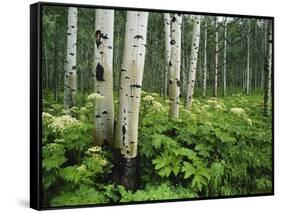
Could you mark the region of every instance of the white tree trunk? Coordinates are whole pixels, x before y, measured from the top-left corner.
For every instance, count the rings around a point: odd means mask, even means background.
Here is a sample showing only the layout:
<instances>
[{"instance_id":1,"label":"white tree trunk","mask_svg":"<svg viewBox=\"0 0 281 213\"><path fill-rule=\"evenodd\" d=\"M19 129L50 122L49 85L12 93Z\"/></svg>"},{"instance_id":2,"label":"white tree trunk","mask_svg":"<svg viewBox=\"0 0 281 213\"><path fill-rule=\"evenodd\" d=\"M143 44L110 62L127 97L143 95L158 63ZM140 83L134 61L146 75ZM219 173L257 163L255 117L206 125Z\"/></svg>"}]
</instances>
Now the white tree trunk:
<instances>
[{"instance_id":1,"label":"white tree trunk","mask_svg":"<svg viewBox=\"0 0 281 213\"><path fill-rule=\"evenodd\" d=\"M169 114L170 118L177 118L179 115L179 107L180 97L179 99L180 91L180 74L181 52L181 31L182 15L180 14L174 14L172 15L171 24L171 42L170 40L171 48L171 60L169 72L169 89L170 109Z\"/></svg>"},{"instance_id":2,"label":"white tree trunk","mask_svg":"<svg viewBox=\"0 0 281 213\"><path fill-rule=\"evenodd\" d=\"M127 17L125 35L125 40L120 80L119 101L119 106L116 130L115 147L121 149L121 154L128 159L137 157L138 128L139 110L141 95L141 90L144 66L146 45L146 37L148 16L148 12L143 12L127 11Z\"/></svg>"},{"instance_id":3,"label":"white tree trunk","mask_svg":"<svg viewBox=\"0 0 281 213\"><path fill-rule=\"evenodd\" d=\"M250 20L248 23L248 29L247 44L247 65L246 80L246 94L249 95L250 93Z\"/></svg>"},{"instance_id":4,"label":"white tree trunk","mask_svg":"<svg viewBox=\"0 0 281 213\"><path fill-rule=\"evenodd\" d=\"M218 47L219 49L218 44L218 17L216 17L215 22L215 73L214 78L215 76L214 81L214 92L213 96L216 97L217 97L217 92L218 76Z\"/></svg>"},{"instance_id":5,"label":"white tree trunk","mask_svg":"<svg viewBox=\"0 0 281 213\"><path fill-rule=\"evenodd\" d=\"M204 45L204 59L203 74L203 98L207 97L206 96L206 92L207 80L207 20L205 20L205 25L204 34L205 38Z\"/></svg>"},{"instance_id":6,"label":"white tree trunk","mask_svg":"<svg viewBox=\"0 0 281 213\"><path fill-rule=\"evenodd\" d=\"M265 115L269 115L270 109L269 110L269 105L271 93L271 84L272 66L272 23L269 19L267 22L267 29L268 33L267 37L268 41L267 48L267 59L265 68L265 72L264 95L264 111Z\"/></svg>"},{"instance_id":7,"label":"white tree trunk","mask_svg":"<svg viewBox=\"0 0 281 213\"><path fill-rule=\"evenodd\" d=\"M266 21L265 20L264 26L265 24L264 29L264 39L263 44L264 42L263 48L263 52L265 56L267 53L268 38L267 33L268 35L267 28L268 26L266 25L268 25ZM265 88L264 82L265 84L265 78L264 73L265 75L264 69L262 73L261 71L261 88ZM266 63L266 59L265 58L264 64Z\"/></svg>"},{"instance_id":8,"label":"white tree trunk","mask_svg":"<svg viewBox=\"0 0 281 213\"><path fill-rule=\"evenodd\" d=\"M227 49L227 21L225 22L224 31L224 59L223 66L224 64L223 75L223 96L226 96L226 65Z\"/></svg>"},{"instance_id":9,"label":"white tree trunk","mask_svg":"<svg viewBox=\"0 0 281 213\"><path fill-rule=\"evenodd\" d=\"M68 12L68 19L67 40L67 49L66 60L65 69L64 90L64 106L65 110L70 108L76 104L75 98L77 90L77 79L76 58L76 54L77 32L77 8L71 7L69 7Z\"/></svg>"},{"instance_id":10,"label":"white tree trunk","mask_svg":"<svg viewBox=\"0 0 281 213\"><path fill-rule=\"evenodd\" d=\"M168 13L164 13L164 22L165 40L165 72L164 89L164 99L166 99L168 90L168 77L171 54L171 43L170 45L171 37L171 26L170 22L171 22L170 18L170 14Z\"/></svg>"},{"instance_id":11,"label":"white tree trunk","mask_svg":"<svg viewBox=\"0 0 281 213\"><path fill-rule=\"evenodd\" d=\"M112 145L114 138L114 115L113 92L113 64L112 66L113 58L113 42L114 20L114 10L102 9L97 9L95 17L95 36L96 38L94 48L94 65L93 69L94 85L94 92L100 94L103 98L96 101L94 112L94 143L97 145Z\"/></svg>"},{"instance_id":12,"label":"white tree trunk","mask_svg":"<svg viewBox=\"0 0 281 213\"><path fill-rule=\"evenodd\" d=\"M199 48L200 34L200 30L201 18L199 15L197 15L195 16L194 17L193 32L191 48L191 52L190 63L188 80L187 85L187 89L188 97L186 105L186 109L190 111L191 111L192 105L192 100L194 92L195 83L196 77L197 63Z\"/></svg>"}]
</instances>

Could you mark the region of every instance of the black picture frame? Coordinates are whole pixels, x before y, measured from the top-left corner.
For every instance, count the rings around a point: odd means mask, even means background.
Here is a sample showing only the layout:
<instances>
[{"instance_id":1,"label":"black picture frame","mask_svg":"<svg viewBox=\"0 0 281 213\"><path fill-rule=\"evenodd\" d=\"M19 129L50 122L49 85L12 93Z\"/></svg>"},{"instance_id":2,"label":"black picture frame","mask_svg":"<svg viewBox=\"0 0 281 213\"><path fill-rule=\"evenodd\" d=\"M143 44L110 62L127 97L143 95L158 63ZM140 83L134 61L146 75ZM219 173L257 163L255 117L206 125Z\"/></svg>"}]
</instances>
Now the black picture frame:
<instances>
[{"instance_id":1,"label":"black picture frame","mask_svg":"<svg viewBox=\"0 0 281 213\"><path fill-rule=\"evenodd\" d=\"M247 15L235 14L215 13L188 11L179 11L159 9L125 7L95 5L75 4L47 2L39 2L30 5L30 207L37 210L61 209L74 208L89 207L106 206L125 205L170 202L182 201L203 200L235 198L262 196L270 196L274 195L274 17L269 16ZM164 200L121 203L97 204L71 206L51 207L46 207L42 205L42 143L41 145L42 137L42 83L42 62L41 64L42 56L42 8L45 6L57 6L66 7L89 8L98 9L96 8L108 9L129 10L133 10L155 12L167 12L199 15L220 16L225 16L246 18L267 19L272 20L272 43L273 41L272 50L272 130L272 192L270 193L253 194L247 195L208 197L185 199Z\"/></svg>"}]
</instances>

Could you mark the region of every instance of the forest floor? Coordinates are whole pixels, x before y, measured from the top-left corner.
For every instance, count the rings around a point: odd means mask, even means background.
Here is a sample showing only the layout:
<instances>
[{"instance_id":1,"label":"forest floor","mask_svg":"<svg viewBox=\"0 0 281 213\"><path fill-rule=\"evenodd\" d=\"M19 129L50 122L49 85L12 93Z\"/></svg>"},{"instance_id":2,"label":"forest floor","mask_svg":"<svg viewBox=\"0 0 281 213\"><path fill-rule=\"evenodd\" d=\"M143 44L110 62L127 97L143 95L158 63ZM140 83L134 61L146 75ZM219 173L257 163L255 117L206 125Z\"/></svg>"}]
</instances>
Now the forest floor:
<instances>
[{"instance_id":1,"label":"forest floor","mask_svg":"<svg viewBox=\"0 0 281 213\"><path fill-rule=\"evenodd\" d=\"M180 105L180 118L173 120L168 119L169 101L155 93L142 92L142 99L140 113L139 138L139 168L140 188L135 191L128 191L122 186L114 184L111 177L112 165L112 153L108 148L93 146L93 107L96 100L88 100L81 102L79 107L74 107L67 111L63 109L63 105L56 103L49 97L43 100L43 160L42 164L43 176L44 206L61 206L141 201L209 197L263 194L272 192L272 116L267 117L263 115L263 95L256 95L246 96L239 93L222 98L215 98L197 99L193 101L192 112L185 110L184 106Z\"/></svg>"}]
</instances>

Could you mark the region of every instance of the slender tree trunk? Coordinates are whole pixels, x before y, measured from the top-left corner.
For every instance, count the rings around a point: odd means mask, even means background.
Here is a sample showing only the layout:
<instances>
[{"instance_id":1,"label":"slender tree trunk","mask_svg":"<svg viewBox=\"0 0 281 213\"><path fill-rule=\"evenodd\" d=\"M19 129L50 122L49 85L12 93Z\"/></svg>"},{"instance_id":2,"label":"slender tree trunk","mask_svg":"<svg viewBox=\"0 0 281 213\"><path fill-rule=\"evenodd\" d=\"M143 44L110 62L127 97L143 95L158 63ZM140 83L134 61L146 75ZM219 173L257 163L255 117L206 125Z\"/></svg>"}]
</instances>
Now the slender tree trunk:
<instances>
[{"instance_id":1,"label":"slender tree trunk","mask_svg":"<svg viewBox=\"0 0 281 213\"><path fill-rule=\"evenodd\" d=\"M170 45L171 37L171 29L170 18L170 14L168 13L164 13L164 22L165 40L165 68L164 93L164 100L166 99L168 90L168 80L169 66L171 55L171 43Z\"/></svg>"},{"instance_id":2,"label":"slender tree trunk","mask_svg":"<svg viewBox=\"0 0 281 213\"><path fill-rule=\"evenodd\" d=\"M249 95L250 93L250 40L251 42L250 37L250 20L248 23L248 29L247 44L247 65L246 80L246 94Z\"/></svg>"},{"instance_id":3,"label":"slender tree trunk","mask_svg":"<svg viewBox=\"0 0 281 213\"><path fill-rule=\"evenodd\" d=\"M205 20L205 25L204 34L205 38L204 43L204 58L203 73L203 98L207 97L206 96L206 92L207 80L207 20Z\"/></svg>"},{"instance_id":4,"label":"slender tree trunk","mask_svg":"<svg viewBox=\"0 0 281 213\"><path fill-rule=\"evenodd\" d=\"M184 103L185 107L188 99L187 86L187 85L189 69L188 71L187 67L189 66L190 62L189 57L190 59L190 53L187 51L191 50L189 48L188 39L184 39L187 35L188 37L189 29L189 18L185 17L186 23L185 29L184 30L182 34L185 34L182 37L183 40L184 38L182 45L184 45L183 51L185 51L182 53L186 55L184 57L182 56L180 56L184 58L185 68L182 73L184 74L183 77L183 84L182 86L184 94Z\"/></svg>"},{"instance_id":5,"label":"slender tree trunk","mask_svg":"<svg viewBox=\"0 0 281 213\"><path fill-rule=\"evenodd\" d=\"M267 53L267 44L268 46L267 42L268 44L267 38L268 40L267 31L267 27L268 27L266 23L265 22L264 31L264 38L263 45L264 43L263 50L263 64L266 64L267 62L266 63L267 59L266 55ZM264 86L265 80L265 75L264 77L265 72L263 72L265 71L261 72L261 88L265 88L265 84Z\"/></svg>"},{"instance_id":6,"label":"slender tree trunk","mask_svg":"<svg viewBox=\"0 0 281 213\"><path fill-rule=\"evenodd\" d=\"M180 73L181 51L181 33L182 15L180 14L173 14L172 16L171 29L171 42L170 40L171 48L171 60L169 72L169 90L170 108L169 115L171 119L176 118L179 116L180 86Z\"/></svg>"},{"instance_id":7,"label":"slender tree trunk","mask_svg":"<svg viewBox=\"0 0 281 213\"><path fill-rule=\"evenodd\" d=\"M189 75L187 85L187 89L188 97L186 105L186 109L190 111L191 111L192 105L192 101L194 90L196 77L197 63L199 48L200 35L200 31L201 17L197 15L194 17L193 32L191 50L191 55L190 60Z\"/></svg>"},{"instance_id":8,"label":"slender tree trunk","mask_svg":"<svg viewBox=\"0 0 281 213\"><path fill-rule=\"evenodd\" d=\"M80 93L81 91L84 96L83 92L84 94L84 66L82 63L80 67L79 65L80 70L79 68L80 72ZM85 56L84 43L83 34L81 37L81 54L80 52L81 58L82 60L86 58Z\"/></svg>"},{"instance_id":9,"label":"slender tree trunk","mask_svg":"<svg viewBox=\"0 0 281 213\"><path fill-rule=\"evenodd\" d=\"M77 8L71 7L69 7L68 12L68 20L67 41L67 51L65 68L65 72L64 97L64 109L68 109L76 105L76 101L75 98L77 90L77 79L76 58L76 54L77 32Z\"/></svg>"},{"instance_id":10,"label":"slender tree trunk","mask_svg":"<svg viewBox=\"0 0 281 213\"><path fill-rule=\"evenodd\" d=\"M216 97L217 97L217 92L218 76L218 52L219 48L218 39L218 17L216 17L215 22L215 66L214 83L214 91L213 96Z\"/></svg>"},{"instance_id":11,"label":"slender tree trunk","mask_svg":"<svg viewBox=\"0 0 281 213\"><path fill-rule=\"evenodd\" d=\"M123 57L120 80L119 101L119 105L118 114L115 132L115 147L121 151L121 182L126 188L134 189L138 186L137 175L137 157L138 131L139 109L141 97L141 90L144 66L146 45L146 37L148 16L148 12L127 11L127 16Z\"/></svg>"},{"instance_id":12,"label":"slender tree trunk","mask_svg":"<svg viewBox=\"0 0 281 213\"><path fill-rule=\"evenodd\" d=\"M272 66L272 23L269 19L267 22L267 29L268 33L267 37L268 41L267 50L267 58L265 66L265 72L264 79L265 77L264 90L264 114L268 116L270 112L270 107L269 107L271 92L271 84Z\"/></svg>"},{"instance_id":13,"label":"slender tree trunk","mask_svg":"<svg viewBox=\"0 0 281 213\"><path fill-rule=\"evenodd\" d=\"M223 67L224 65L223 74L223 96L226 96L226 65L227 49L227 20L225 21L224 32L224 58Z\"/></svg>"},{"instance_id":14,"label":"slender tree trunk","mask_svg":"<svg viewBox=\"0 0 281 213\"><path fill-rule=\"evenodd\" d=\"M59 77L58 68L58 37L58 21L56 17L55 19L55 33L54 50L54 60L53 58L54 63L53 78L53 87L54 101L58 101L58 75Z\"/></svg>"},{"instance_id":15,"label":"slender tree trunk","mask_svg":"<svg viewBox=\"0 0 281 213\"><path fill-rule=\"evenodd\" d=\"M95 34L94 57L93 78L94 76L94 92L100 94L104 98L96 100L94 111L94 144L99 145L113 145L114 133L114 116L113 93L113 41L114 19L114 10L102 9L97 9L95 17Z\"/></svg>"}]
</instances>

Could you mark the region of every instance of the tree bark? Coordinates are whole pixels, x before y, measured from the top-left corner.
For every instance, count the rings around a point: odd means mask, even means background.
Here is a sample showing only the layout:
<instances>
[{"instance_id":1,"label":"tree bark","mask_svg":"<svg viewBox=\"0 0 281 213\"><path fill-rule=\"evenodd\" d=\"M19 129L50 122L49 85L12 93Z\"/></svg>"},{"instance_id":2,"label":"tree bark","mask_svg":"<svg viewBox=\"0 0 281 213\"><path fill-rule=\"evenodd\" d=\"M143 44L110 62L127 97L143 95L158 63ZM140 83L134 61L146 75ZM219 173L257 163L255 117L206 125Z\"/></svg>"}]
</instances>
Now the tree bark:
<instances>
[{"instance_id":1,"label":"tree bark","mask_svg":"<svg viewBox=\"0 0 281 213\"><path fill-rule=\"evenodd\" d=\"M171 29L171 42L170 40L171 48L171 60L169 72L169 96L170 104L169 117L173 119L178 118L179 114L180 90L180 74L181 52L181 33L182 15L180 14L173 14L172 16Z\"/></svg>"},{"instance_id":2,"label":"tree bark","mask_svg":"<svg viewBox=\"0 0 281 213\"><path fill-rule=\"evenodd\" d=\"M53 78L52 77L53 83L53 89L54 101L58 101L58 75L59 77L58 68L58 50L58 21L56 17L55 19L55 30L54 53L54 60L53 58L54 63Z\"/></svg>"},{"instance_id":3,"label":"tree bark","mask_svg":"<svg viewBox=\"0 0 281 213\"><path fill-rule=\"evenodd\" d=\"M217 97L217 92L218 76L218 52L219 48L218 43L218 17L216 17L215 20L215 66L214 83L214 91L213 96L216 97Z\"/></svg>"},{"instance_id":4,"label":"tree bark","mask_svg":"<svg viewBox=\"0 0 281 213\"><path fill-rule=\"evenodd\" d=\"M93 77L94 83L94 92L100 94L104 98L96 100L94 111L94 144L99 145L113 145L114 133L114 115L113 92L113 46L114 14L114 10L102 9L97 9L95 17L95 34L94 57Z\"/></svg>"},{"instance_id":5,"label":"tree bark","mask_svg":"<svg viewBox=\"0 0 281 213\"><path fill-rule=\"evenodd\" d=\"M171 27L170 14L168 13L164 13L164 22L165 40L165 68L164 93L164 100L165 100L168 94L167 95L168 89L168 81L169 65L171 58L171 43L170 45L171 37Z\"/></svg>"},{"instance_id":6,"label":"tree bark","mask_svg":"<svg viewBox=\"0 0 281 213\"><path fill-rule=\"evenodd\" d=\"M226 96L226 65L227 49L227 19L225 20L224 33L224 58L223 67L224 65L223 74L223 96Z\"/></svg>"},{"instance_id":7,"label":"tree bark","mask_svg":"<svg viewBox=\"0 0 281 213\"><path fill-rule=\"evenodd\" d=\"M195 84L197 67L197 63L199 48L200 35L200 31L201 17L197 15L194 17L193 32L191 50L191 55L190 60L189 75L187 85L187 89L188 97L186 105L186 109L190 111L191 111L192 105L192 99L193 97Z\"/></svg>"},{"instance_id":8,"label":"tree bark","mask_svg":"<svg viewBox=\"0 0 281 213\"><path fill-rule=\"evenodd\" d=\"M206 92L207 80L207 21L205 18L205 25L204 34L205 38L204 43L204 58L203 73L203 98L207 97L206 96Z\"/></svg>"},{"instance_id":9,"label":"tree bark","mask_svg":"<svg viewBox=\"0 0 281 213\"><path fill-rule=\"evenodd\" d=\"M271 84L272 66L272 23L269 19L267 22L267 30L268 32L267 37L268 41L267 48L267 58L265 66L265 72L264 79L265 77L264 90L264 113L267 117L269 115L270 111L269 105L271 93Z\"/></svg>"},{"instance_id":10,"label":"tree bark","mask_svg":"<svg viewBox=\"0 0 281 213\"><path fill-rule=\"evenodd\" d=\"M65 69L64 98L64 109L68 109L76 105L76 101L75 98L77 90L77 79L76 58L76 54L77 32L77 8L71 7L69 7L68 12L68 19L67 40L67 49Z\"/></svg>"},{"instance_id":11,"label":"tree bark","mask_svg":"<svg viewBox=\"0 0 281 213\"><path fill-rule=\"evenodd\" d=\"M249 95L250 93L250 19L248 22L248 29L247 44L247 64L246 79L246 94Z\"/></svg>"},{"instance_id":12,"label":"tree bark","mask_svg":"<svg viewBox=\"0 0 281 213\"><path fill-rule=\"evenodd\" d=\"M121 182L127 189L136 189L138 184L137 175L137 158L138 130L139 110L141 95L141 90L145 58L147 25L148 17L148 12L127 11L127 17L125 35L125 40L121 70L120 80L119 101L119 105L115 136L115 148L119 149L121 153L121 161L117 164L121 165L120 172L121 170Z\"/></svg>"}]
</instances>

